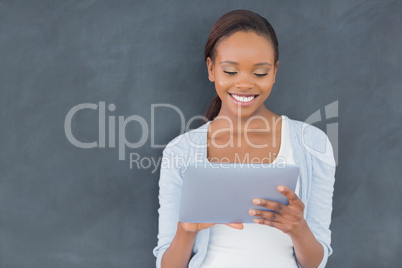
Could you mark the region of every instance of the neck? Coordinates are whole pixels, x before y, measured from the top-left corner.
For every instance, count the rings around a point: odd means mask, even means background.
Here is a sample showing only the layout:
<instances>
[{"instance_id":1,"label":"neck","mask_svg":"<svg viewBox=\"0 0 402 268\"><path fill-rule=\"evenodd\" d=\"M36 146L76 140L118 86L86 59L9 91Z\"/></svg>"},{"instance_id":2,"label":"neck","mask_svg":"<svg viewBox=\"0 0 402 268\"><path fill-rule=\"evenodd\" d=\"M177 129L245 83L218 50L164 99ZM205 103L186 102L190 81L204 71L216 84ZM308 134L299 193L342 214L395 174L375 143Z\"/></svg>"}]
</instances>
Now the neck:
<instances>
[{"instance_id":1,"label":"neck","mask_svg":"<svg viewBox=\"0 0 402 268\"><path fill-rule=\"evenodd\" d=\"M233 133L258 132L261 132L265 130L265 132L270 132L276 129L280 121L281 117L272 112L263 105L261 105L255 112L249 115L242 115L239 107L238 113L234 114L229 111L222 106L221 109L214 121L218 121L222 128L232 129Z\"/></svg>"}]
</instances>

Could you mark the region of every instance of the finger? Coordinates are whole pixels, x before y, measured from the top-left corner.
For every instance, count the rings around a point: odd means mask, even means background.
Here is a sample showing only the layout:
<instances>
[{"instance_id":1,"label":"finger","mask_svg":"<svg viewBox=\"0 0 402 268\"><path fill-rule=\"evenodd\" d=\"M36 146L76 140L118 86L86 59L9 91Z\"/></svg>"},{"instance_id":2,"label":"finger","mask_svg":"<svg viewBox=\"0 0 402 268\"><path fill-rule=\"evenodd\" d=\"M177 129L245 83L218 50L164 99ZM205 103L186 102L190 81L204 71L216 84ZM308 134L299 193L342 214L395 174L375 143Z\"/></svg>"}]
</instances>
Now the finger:
<instances>
[{"instance_id":1,"label":"finger","mask_svg":"<svg viewBox=\"0 0 402 268\"><path fill-rule=\"evenodd\" d=\"M225 224L233 228L238 229L243 229L244 227L245 226L241 223L229 223Z\"/></svg>"},{"instance_id":2,"label":"finger","mask_svg":"<svg viewBox=\"0 0 402 268\"><path fill-rule=\"evenodd\" d=\"M213 226L214 225L216 224L214 223L199 223L198 225L201 229L205 229Z\"/></svg>"},{"instance_id":3,"label":"finger","mask_svg":"<svg viewBox=\"0 0 402 268\"><path fill-rule=\"evenodd\" d=\"M277 188L277 190L287 197L289 199L289 203L293 203L298 201L299 199L295 192L288 188L288 187L281 185L280 184Z\"/></svg>"},{"instance_id":4,"label":"finger","mask_svg":"<svg viewBox=\"0 0 402 268\"><path fill-rule=\"evenodd\" d=\"M253 216L258 216L272 221L276 221L281 222L283 221L283 216L280 214L275 212L269 211L255 210L251 210L250 209L249 214Z\"/></svg>"},{"instance_id":5,"label":"finger","mask_svg":"<svg viewBox=\"0 0 402 268\"><path fill-rule=\"evenodd\" d=\"M287 211L287 206L286 206L281 203L273 201L262 199L260 199L256 198L258 199L253 199L253 203L257 205L262 206L269 209L277 212L280 213L284 211Z\"/></svg>"},{"instance_id":6,"label":"finger","mask_svg":"<svg viewBox=\"0 0 402 268\"><path fill-rule=\"evenodd\" d=\"M254 219L254 222L260 224L266 225L280 229L282 228L280 228L282 224L282 223L277 221L260 218L256 218L258 219Z\"/></svg>"},{"instance_id":7,"label":"finger","mask_svg":"<svg viewBox=\"0 0 402 268\"><path fill-rule=\"evenodd\" d=\"M288 234L291 232L291 228L290 228L285 224L277 221L267 220L269 219L257 218L259 219L254 219L254 221L255 223L265 225L276 228L286 234Z\"/></svg>"},{"instance_id":8,"label":"finger","mask_svg":"<svg viewBox=\"0 0 402 268\"><path fill-rule=\"evenodd\" d=\"M208 228L214 225L214 223L195 223L183 222L179 221L180 227L187 231L193 232L200 231L204 229Z\"/></svg>"}]
</instances>

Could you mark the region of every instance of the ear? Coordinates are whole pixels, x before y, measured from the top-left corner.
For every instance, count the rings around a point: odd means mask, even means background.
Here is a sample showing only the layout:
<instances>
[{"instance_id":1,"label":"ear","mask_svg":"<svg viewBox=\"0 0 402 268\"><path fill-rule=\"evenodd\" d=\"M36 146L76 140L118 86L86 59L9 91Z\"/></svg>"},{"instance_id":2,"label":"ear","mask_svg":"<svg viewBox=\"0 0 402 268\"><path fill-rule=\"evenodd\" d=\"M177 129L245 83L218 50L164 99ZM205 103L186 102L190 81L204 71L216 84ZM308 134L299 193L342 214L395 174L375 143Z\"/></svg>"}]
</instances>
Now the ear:
<instances>
[{"instance_id":1,"label":"ear","mask_svg":"<svg viewBox=\"0 0 402 268\"><path fill-rule=\"evenodd\" d=\"M275 64L274 71L274 82L275 84L275 79L276 75L279 65L279 61Z\"/></svg>"},{"instance_id":2,"label":"ear","mask_svg":"<svg viewBox=\"0 0 402 268\"><path fill-rule=\"evenodd\" d=\"M206 63L208 72L208 77L211 82L214 82L215 78L214 80L214 68L213 63L210 57L207 57Z\"/></svg>"}]
</instances>

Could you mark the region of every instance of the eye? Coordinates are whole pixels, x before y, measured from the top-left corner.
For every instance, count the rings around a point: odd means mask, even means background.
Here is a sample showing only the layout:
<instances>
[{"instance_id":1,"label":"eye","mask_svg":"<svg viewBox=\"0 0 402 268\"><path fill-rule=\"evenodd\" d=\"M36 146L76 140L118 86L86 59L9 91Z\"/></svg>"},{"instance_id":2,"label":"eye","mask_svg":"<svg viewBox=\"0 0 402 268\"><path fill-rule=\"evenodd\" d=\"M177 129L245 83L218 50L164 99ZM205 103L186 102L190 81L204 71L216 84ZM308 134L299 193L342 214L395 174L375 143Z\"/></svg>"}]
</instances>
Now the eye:
<instances>
[{"instance_id":1,"label":"eye","mask_svg":"<svg viewBox=\"0 0 402 268\"><path fill-rule=\"evenodd\" d=\"M238 72L232 72L224 71L224 73L226 73L230 75L234 75Z\"/></svg>"},{"instance_id":2,"label":"eye","mask_svg":"<svg viewBox=\"0 0 402 268\"><path fill-rule=\"evenodd\" d=\"M238 72L234 72L224 71L224 73L226 73L230 75L234 75ZM256 74L255 72L255 75L259 77L263 77L267 75L267 73L263 74Z\"/></svg>"}]
</instances>

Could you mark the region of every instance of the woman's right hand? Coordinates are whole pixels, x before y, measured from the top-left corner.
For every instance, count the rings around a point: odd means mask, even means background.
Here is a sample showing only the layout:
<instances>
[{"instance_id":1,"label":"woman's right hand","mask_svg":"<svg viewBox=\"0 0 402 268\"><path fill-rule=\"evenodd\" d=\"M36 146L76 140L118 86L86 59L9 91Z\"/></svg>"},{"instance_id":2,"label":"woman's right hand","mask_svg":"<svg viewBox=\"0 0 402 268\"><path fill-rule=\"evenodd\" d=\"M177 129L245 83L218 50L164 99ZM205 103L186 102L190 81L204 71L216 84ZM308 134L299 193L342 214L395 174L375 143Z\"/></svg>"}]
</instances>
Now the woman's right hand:
<instances>
[{"instance_id":1,"label":"woman's right hand","mask_svg":"<svg viewBox=\"0 0 402 268\"><path fill-rule=\"evenodd\" d=\"M216 224L214 223L184 223L179 221L180 226L181 224L182 229L188 232L192 232L196 233L200 231L208 228ZM240 230L244 228L244 225L241 223L225 223L225 225L227 225L231 227L236 229L240 229Z\"/></svg>"}]
</instances>

